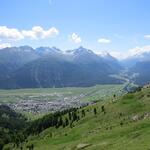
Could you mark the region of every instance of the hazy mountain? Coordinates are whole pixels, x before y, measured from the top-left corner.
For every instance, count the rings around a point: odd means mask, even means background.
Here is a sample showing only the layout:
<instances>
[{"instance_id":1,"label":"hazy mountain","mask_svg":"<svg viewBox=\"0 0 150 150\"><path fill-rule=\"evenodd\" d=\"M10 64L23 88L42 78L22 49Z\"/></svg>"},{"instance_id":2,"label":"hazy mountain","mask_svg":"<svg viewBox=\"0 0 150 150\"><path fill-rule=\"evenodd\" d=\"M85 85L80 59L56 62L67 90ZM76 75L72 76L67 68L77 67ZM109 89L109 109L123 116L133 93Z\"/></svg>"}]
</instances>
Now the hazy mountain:
<instances>
[{"instance_id":1,"label":"hazy mountain","mask_svg":"<svg viewBox=\"0 0 150 150\"><path fill-rule=\"evenodd\" d=\"M119 73L117 72L124 69L122 64L115 58L108 53L109 52L105 52L100 55L103 59L103 61L107 63L107 65L108 63L110 67L117 73Z\"/></svg>"},{"instance_id":2,"label":"hazy mountain","mask_svg":"<svg viewBox=\"0 0 150 150\"><path fill-rule=\"evenodd\" d=\"M129 75L132 78L133 82L134 82L139 85L143 85L149 83L150 81L150 52L138 52L132 56L129 57L124 60L121 61L121 64L127 68Z\"/></svg>"},{"instance_id":3,"label":"hazy mountain","mask_svg":"<svg viewBox=\"0 0 150 150\"><path fill-rule=\"evenodd\" d=\"M150 52L141 52L143 53L138 53L123 60L121 62L125 67L129 67L129 68L135 65L136 65L137 62L150 61Z\"/></svg>"},{"instance_id":4,"label":"hazy mountain","mask_svg":"<svg viewBox=\"0 0 150 150\"><path fill-rule=\"evenodd\" d=\"M135 78L135 83L140 84L138 85L142 85L150 83L150 61L139 61L141 62L137 62L130 70L130 72L134 73L135 75L134 80Z\"/></svg>"},{"instance_id":5,"label":"hazy mountain","mask_svg":"<svg viewBox=\"0 0 150 150\"><path fill-rule=\"evenodd\" d=\"M28 46L23 46L21 47L17 47L5 48L0 50L0 80L1 80L7 77L13 72L24 65L25 64L34 60L38 58L39 57L37 53L34 50L34 49Z\"/></svg>"},{"instance_id":6,"label":"hazy mountain","mask_svg":"<svg viewBox=\"0 0 150 150\"><path fill-rule=\"evenodd\" d=\"M76 86L89 86L94 85L100 83L104 84L111 83L120 83L120 81L109 76L111 74L115 74L120 71L121 68L118 63L114 58L109 55L107 57L103 57L96 54L90 50L80 47L77 49L64 52L54 47L53 48L45 47L40 47L35 50L29 47L21 47L17 48L9 48L10 53L7 52L9 57L15 57L15 61L11 61L16 63L16 67L9 74L7 78L1 80L1 88L5 87L6 88L18 88L41 87L53 87ZM5 67L9 67L8 63ZM13 63L9 63L13 66ZM4 70L2 66L1 69ZM7 59L10 60L12 59Z\"/></svg>"},{"instance_id":7,"label":"hazy mountain","mask_svg":"<svg viewBox=\"0 0 150 150\"><path fill-rule=\"evenodd\" d=\"M60 54L63 52L61 50L55 47L49 48L51 47L39 47L35 49L36 52L42 55L53 55Z\"/></svg>"},{"instance_id":8,"label":"hazy mountain","mask_svg":"<svg viewBox=\"0 0 150 150\"><path fill-rule=\"evenodd\" d=\"M109 54L105 52L100 55L95 54L93 51L82 47L72 50L63 51L55 47L49 48L51 47L41 47L34 49L28 46L22 46L20 47L14 47L2 49L0 51L0 88L23 88L46 87L55 87L78 86L89 86L97 84L104 84L119 83L123 82L119 79L115 79L112 75L121 73L120 72L125 68L121 67L124 65L128 69L129 75L134 82L138 84L142 85L150 81L149 75L150 77L150 53L146 52L135 55L121 62L120 62Z\"/></svg>"}]
</instances>

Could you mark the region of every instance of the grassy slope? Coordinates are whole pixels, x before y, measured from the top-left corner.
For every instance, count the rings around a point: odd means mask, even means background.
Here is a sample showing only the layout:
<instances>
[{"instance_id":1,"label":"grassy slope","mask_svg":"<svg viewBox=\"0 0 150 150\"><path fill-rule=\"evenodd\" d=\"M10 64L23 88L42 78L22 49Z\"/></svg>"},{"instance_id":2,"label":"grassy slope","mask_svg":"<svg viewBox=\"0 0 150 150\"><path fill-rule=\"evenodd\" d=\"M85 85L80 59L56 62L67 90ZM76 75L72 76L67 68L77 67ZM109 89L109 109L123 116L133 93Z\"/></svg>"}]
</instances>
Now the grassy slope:
<instances>
[{"instance_id":1,"label":"grassy slope","mask_svg":"<svg viewBox=\"0 0 150 150\"><path fill-rule=\"evenodd\" d=\"M72 128L69 127L56 129L54 128L50 128L41 133L39 136L31 137L28 139L28 143L24 143L24 149L30 143L33 143L35 147L35 150L74 150L82 148L88 150L146 150L150 150L150 113L148 117L142 117L136 121L133 121L132 116L141 116L146 113L150 112L150 89L143 89L143 91L132 94L128 94L120 98L116 98L115 101L101 101L94 105L84 108L86 111L86 117L80 119L80 121L76 122L74 127ZM105 105L106 110L106 114L101 112L101 105ZM93 110L95 106L97 109L97 115L94 115ZM120 125L121 121L123 124L122 126Z\"/></svg>"}]
</instances>

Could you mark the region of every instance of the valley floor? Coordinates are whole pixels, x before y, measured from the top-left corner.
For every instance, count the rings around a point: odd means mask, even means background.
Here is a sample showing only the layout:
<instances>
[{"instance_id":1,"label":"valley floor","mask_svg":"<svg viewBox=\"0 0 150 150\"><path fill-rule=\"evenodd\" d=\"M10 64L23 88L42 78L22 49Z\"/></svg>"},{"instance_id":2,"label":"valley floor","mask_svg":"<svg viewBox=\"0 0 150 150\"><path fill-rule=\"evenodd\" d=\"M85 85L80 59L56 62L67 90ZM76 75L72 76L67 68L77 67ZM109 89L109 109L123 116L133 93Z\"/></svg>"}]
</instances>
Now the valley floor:
<instances>
[{"instance_id":1,"label":"valley floor","mask_svg":"<svg viewBox=\"0 0 150 150\"><path fill-rule=\"evenodd\" d=\"M45 114L45 113L58 111L66 109L73 107L78 107L83 106L89 103L92 103L96 101L103 100L103 99L113 97L114 93L117 95L121 95L126 92L124 89L126 86L126 84L121 84L115 85L112 84L108 85L98 85L91 87L87 87L81 88L77 87L73 88L47 88L28 89L8 90L0 90L0 104L5 104L12 108L12 109L17 111L22 112L28 116L33 117L38 114Z\"/></svg>"}]
</instances>

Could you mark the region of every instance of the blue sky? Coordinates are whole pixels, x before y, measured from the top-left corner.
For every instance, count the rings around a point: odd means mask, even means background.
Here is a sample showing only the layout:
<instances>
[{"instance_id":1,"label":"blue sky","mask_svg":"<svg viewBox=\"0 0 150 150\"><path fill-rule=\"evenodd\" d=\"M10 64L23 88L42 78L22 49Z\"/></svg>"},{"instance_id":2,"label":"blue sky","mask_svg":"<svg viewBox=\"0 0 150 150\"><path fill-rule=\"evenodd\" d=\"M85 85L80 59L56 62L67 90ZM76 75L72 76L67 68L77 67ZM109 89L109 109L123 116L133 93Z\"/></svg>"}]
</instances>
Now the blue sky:
<instances>
[{"instance_id":1,"label":"blue sky","mask_svg":"<svg viewBox=\"0 0 150 150\"><path fill-rule=\"evenodd\" d=\"M102 51L125 53L130 49L134 49L138 46L141 50L146 46L150 46L150 1L148 0L1 0L0 9L0 43L1 47L7 45L11 46L28 45L35 47L42 46L55 46L61 49L72 49L81 46L92 49L98 53Z\"/></svg>"}]
</instances>

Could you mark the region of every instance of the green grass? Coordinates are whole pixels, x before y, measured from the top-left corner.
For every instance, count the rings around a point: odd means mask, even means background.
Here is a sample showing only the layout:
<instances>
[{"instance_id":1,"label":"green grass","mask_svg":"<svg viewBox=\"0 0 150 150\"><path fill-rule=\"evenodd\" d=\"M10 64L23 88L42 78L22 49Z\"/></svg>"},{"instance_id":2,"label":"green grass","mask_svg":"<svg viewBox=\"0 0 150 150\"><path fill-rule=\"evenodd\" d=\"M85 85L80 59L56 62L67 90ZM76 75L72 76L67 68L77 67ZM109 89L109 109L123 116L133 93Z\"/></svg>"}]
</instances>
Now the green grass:
<instances>
[{"instance_id":1,"label":"green grass","mask_svg":"<svg viewBox=\"0 0 150 150\"><path fill-rule=\"evenodd\" d=\"M9 102L11 103L16 102L21 99L32 99L30 98L37 100L45 98L51 101L52 100L56 100L60 97L58 96L64 97L79 96L80 94L84 94L85 96L80 100L87 101L91 101L112 96L116 92L119 96L122 92L122 88L123 89L125 85L124 84L120 84L118 85L97 85L93 87L85 87L81 88L79 87L75 87L69 88L71 87L65 88L45 88L27 89L8 90L0 90L0 102L8 103Z\"/></svg>"},{"instance_id":2,"label":"green grass","mask_svg":"<svg viewBox=\"0 0 150 150\"><path fill-rule=\"evenodd\" d=\"M69 127L56 129L52 128L47 129L37 136L32 136L28 138L28 142L23 143L23 148L26 149L26 146L33 142L35 150L75 150L79 149L92 150L150 150L150 115L144 118L144 113L150 113L150 89L143 89L142 91L131 94L127 94L119 98L107 101L101 101L93 105L83 108L86 112L86 116L82 118L77 122L74 123L74 127L72 128ZM133 116L143 116L139 120L133 121ZM106 110L106 114L101 112L101 106L104 105ZM95 108L97 108L97 115L94 115L93 110ZM81 112L81 108L79 111Z\"/></svg>"},{"instance_id":3,"label":"green grass","mask_svg":"<svg viewBox=\"0 0 150 150\"><path fill-rule=\"evenodd\" d=\"M31 99L37 101L47 100L52 101L58 100L58 99L67 97L68 98L76 97L80 97L80 95L84 95L80 100L84 102L88 102L97 101L105 99L109 99L113 97L114 93L119 96L120 95L121 95L126 92L122 89L127 85L125 84L117 84L113 85L109 84L111 85L98 85L91 87L75 87L57 88L42 88L28 89L24 89L0 90L0 103L5 103L3 104L12 103L16 103L21 100L29 100ZM36 114L36 115L29 112L20 112L24 114L25 114L27 118L32 119L36 119L44 115L46 113L42 114Z\"/></svg>"}]
</instances>

